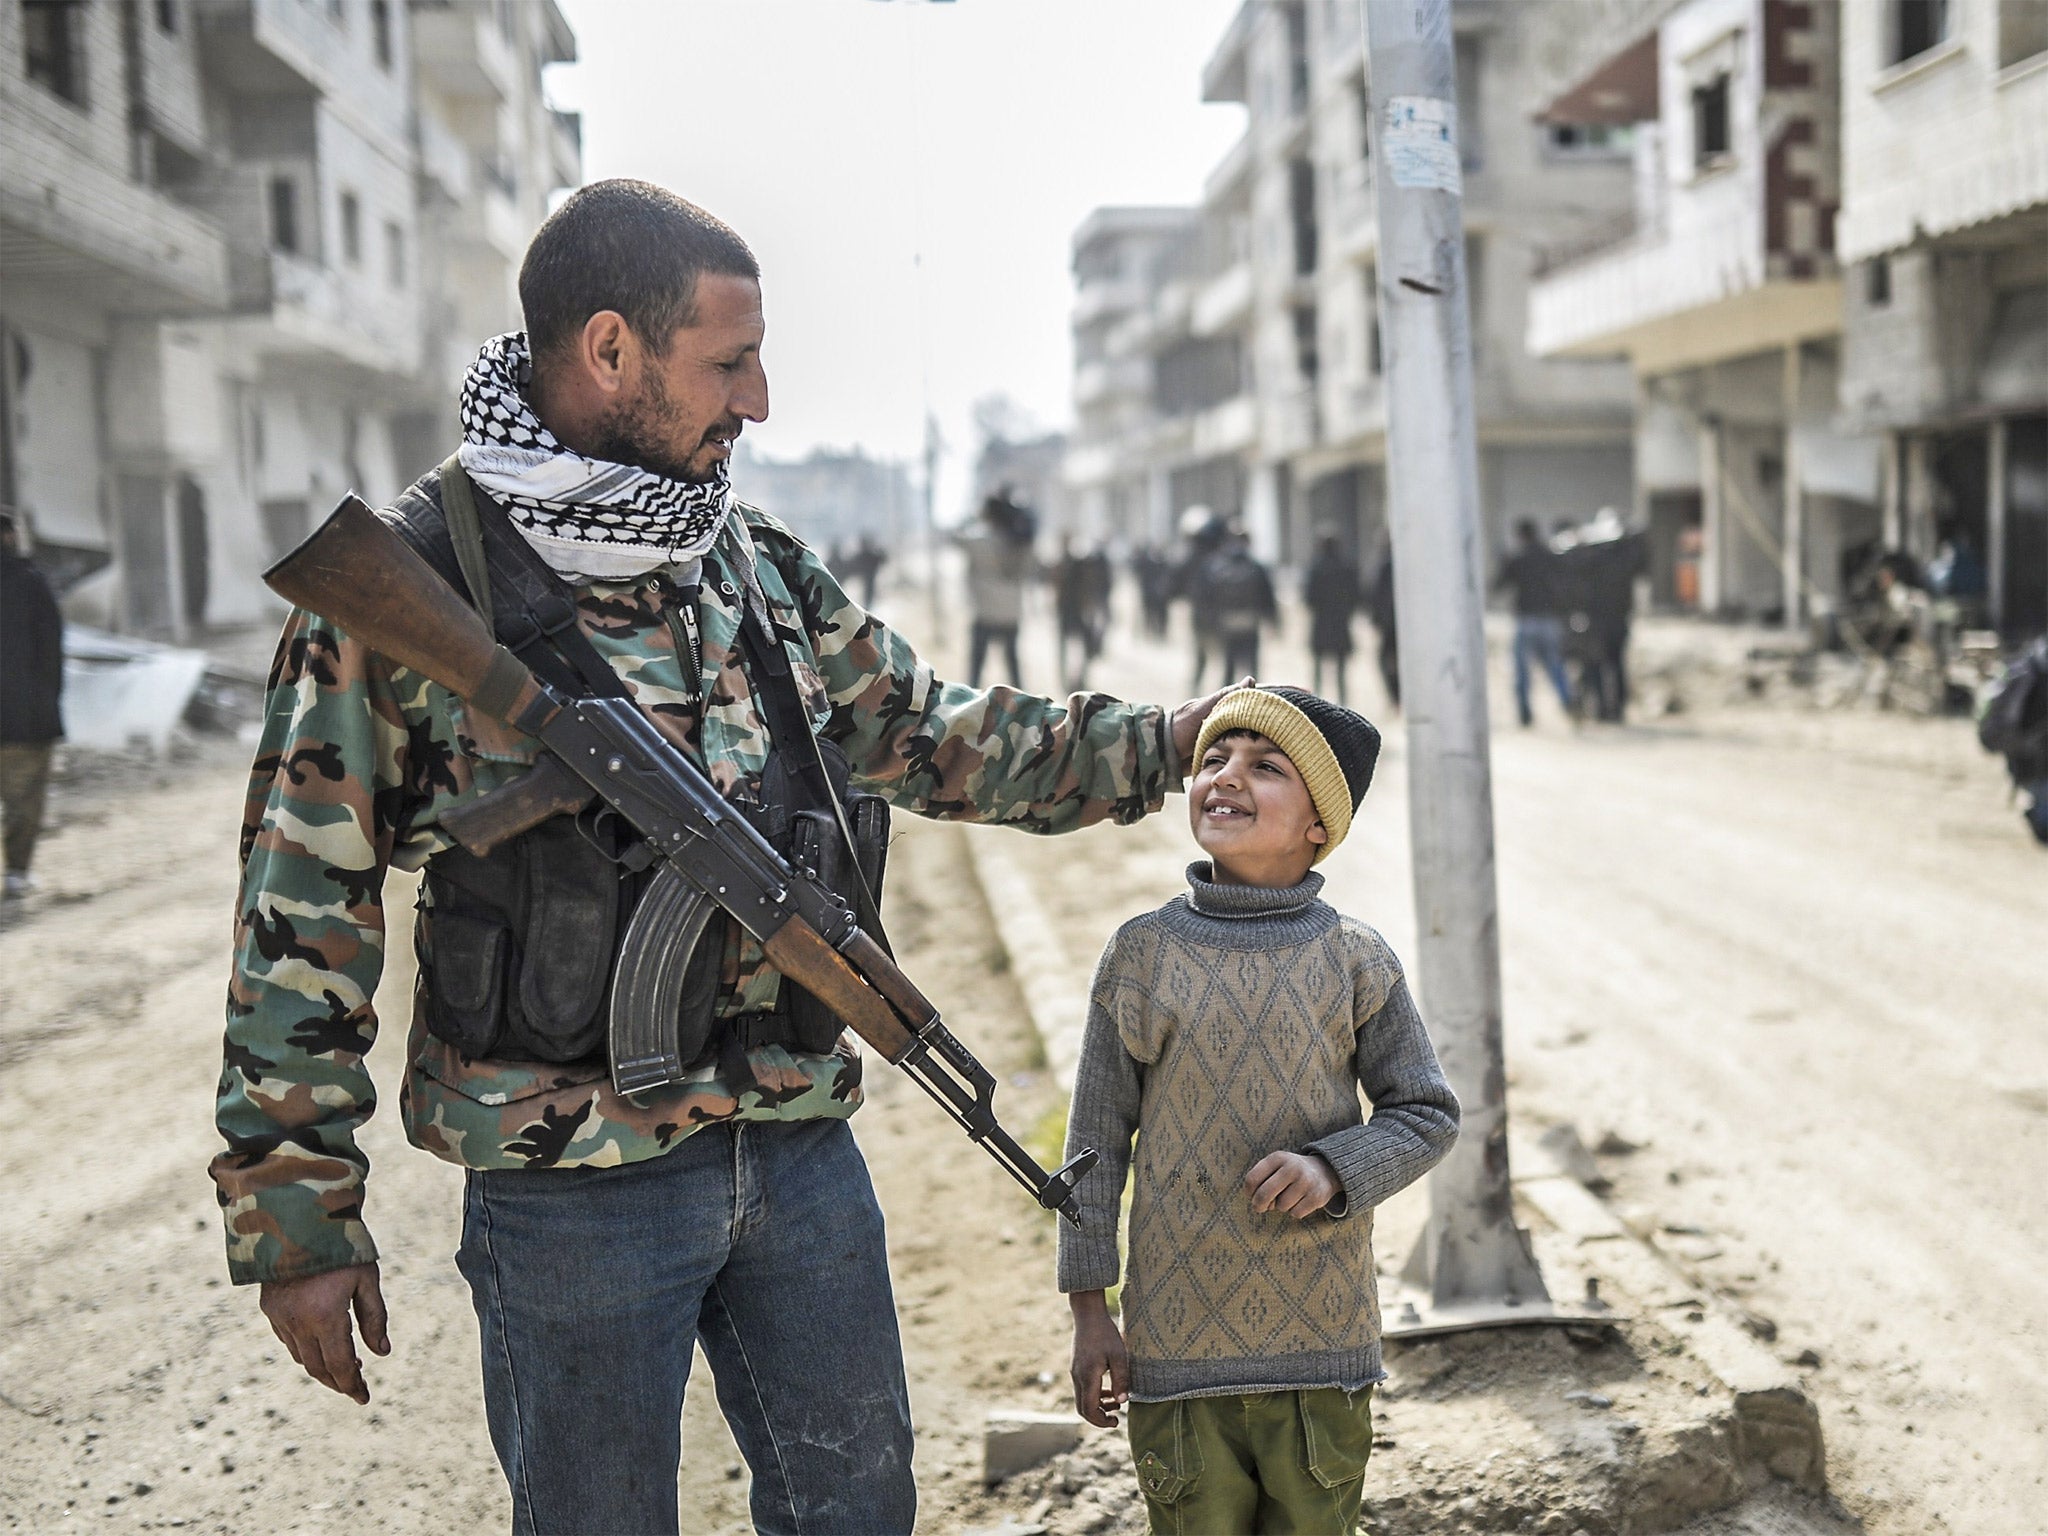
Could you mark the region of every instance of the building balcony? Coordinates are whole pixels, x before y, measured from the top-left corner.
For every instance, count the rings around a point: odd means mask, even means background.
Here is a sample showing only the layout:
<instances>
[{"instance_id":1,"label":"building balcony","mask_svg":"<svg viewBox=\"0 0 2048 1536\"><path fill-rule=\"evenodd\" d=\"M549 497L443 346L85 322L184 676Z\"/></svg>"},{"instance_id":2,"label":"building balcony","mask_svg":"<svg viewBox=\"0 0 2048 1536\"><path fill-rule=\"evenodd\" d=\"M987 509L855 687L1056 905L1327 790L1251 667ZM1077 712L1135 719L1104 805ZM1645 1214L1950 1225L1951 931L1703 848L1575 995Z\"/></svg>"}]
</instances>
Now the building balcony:
<instances>
[{"instance_id":1,"label":"building balcony","mask_svg":"<svg viewBox=\"0 0 2048 1536\"><path fill-rule=\"evenodd\" d=\"M1302 452L1314 446L1319 439L1319 414L1314 386L1302 386L1263 402L1263 431L1260 446L1271 456L1286 456Z\"/></svg>"},{"instance_id":2,"label":"building balcony","mask_svg":"<svg viewBox=\"0 0 2048 1536\"><path fill-rule=\"evenodd\" d=\"M286 252L235 250L231 257L233 325L253 353L290 356L310 365L333 364L376 375L411 377L417 373L421 359L417 303L407 294L372 293L370 283Z\"/></svg>"},{"instance_id":3,"label":"building balcony","mask_svg":"<svg viewBox=\"0 0 2048 1536\"><path fill-rule=\"evenodd\" d=\"M580 185L583 179L581 114L551 109L547 112L549 167L553 187L574 187Z\"/></svg>"},{"instance_id":4,"label":"building balcony","mask_svg":"<svg viewBox=\"0 0 2048 1536\"><path fill-rule=\"evenodd\" d=\"M461 203L471 197L477 180L473 153L460 136L432 111L422 110L416 116L419 163L422 176L450 201Z\"/></svg>"},{"instance_id":5,"label":"building balcony","mask_svg":"<svg viewBox=\"0 0 2048 1536\"><path fill-rule=\"evenodd\" d=\"M1128 356L1101 359L1077 366L1074 378L1073 397L1076 408L1087 408L1114 399L1139 397L1148 393L1152 382L1149 360L1143 357Z\"/></svg>"},{"instance_id":6,"label":"building balcony","mask_svg":"<svg viewBox=\"0 0 2048 1536\"><path fill-rule=\"evenodd\" d=\"M226 243L214 225L159 191L139 185L41 132L21 103L0 99L0 270L11 283L44 277L114 313L166 315L218 311L229 301L229 261Z\"/></svg>"},{"instance_id":7,"label":"building balcony","mask_svg":"<svg viewBox=\"0 0 2048 1536\"><path fill-rule=\"evenodd\" d=\"M1240 329L1249 321L1252 312L1255 288L1253 267L1249 259L1242 259L1208 279L1195 293L1190 305L1189 328L1196 336L1214 336Z\"/></svg>"},{"instance_id":8,"label":"building balcony","mask_svg":"<svg viewBox=\"0 0 2048 1536\"><path fill-rule=\"evenodd\" d=\"M1150 286L1136 278L1118 277L1089 280L1079 285L1071 318L1075 327L1087 325L1111 316L1139 310L1146 306L1151 296Z\"/></svg>"},{"instance_id":9,"label":"building balcony","mask_svg":"<svg viewBox=\"0 0 2048 1536\"><path fill-rule=\"evenodd\" d=\"M1226 400L1195 415L1191 422L1191 447L1196 457L1205 458L1245 452L1259 441L1259 413L1257 401L1248 393Z\"/></svg>"},{"instance_id":10,"label":"building balcony","mask_svg":"<svg viewBox=\"0 0 2048 1536\"><path fill-rule=\"evenodd\" d=\"M1588 227L1580 238L1539 253L1536 278L1529 291L1528 350L1537 357L1627 357L1638 373L1661 373L1755 353L1840 331L1840 284L1827 263L1821 276L1791 277L1765 250L1766 211L1760 175L1739 163L1730 169L1709 168L1674 186L1666 179L1627 216Z\"/></svg>"},{"instance_id":11,"label":"building balcony","mask_svg":"<svg viewBox=\"0 0 2048 1536\"><path fill-rule=\"evenodd\" d=\"M204 57L207 76L237 94L259 97L318 93L325 85L328 72L325 61L335 54L338 31L324 8L306 4L301 0L219 0L194 10L205 35Z\"/></svg>"},{"instance_id":12,"label":"building balcony","mask_svg":"<svg viewBox=\"0 0 2048 1536\"><path fill-rule=\"evenodd\" d=\"M521 73L513 45L499 30L487 8L443 1L439 4L415 5L411 12L415 69L423 82L450 98L502 102L516 99Z\"/></svg>"},{"instance_id":13,"label":"building balcony","mask_svg":"<svg viewBox=\"0 0 2048 1536\"><path fill-rule=\"evenodd\" d=\"M1247 130L1208 174L1204 183L1204 205L1212 208L1241 207L1247 205L1253 156L1251 134Z\"/></svg>"}]
</instances>

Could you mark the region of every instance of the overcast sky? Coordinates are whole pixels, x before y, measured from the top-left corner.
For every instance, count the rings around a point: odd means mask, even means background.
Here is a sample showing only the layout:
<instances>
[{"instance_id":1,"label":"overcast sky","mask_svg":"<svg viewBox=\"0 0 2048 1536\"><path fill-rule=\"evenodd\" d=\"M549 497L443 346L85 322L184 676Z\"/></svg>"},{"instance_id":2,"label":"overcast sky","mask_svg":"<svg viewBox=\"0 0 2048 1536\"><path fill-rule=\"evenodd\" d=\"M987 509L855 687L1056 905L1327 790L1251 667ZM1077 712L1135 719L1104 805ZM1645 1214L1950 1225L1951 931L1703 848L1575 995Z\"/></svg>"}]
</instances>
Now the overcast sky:
<instances>
[{"instance_id":1,"label":"overcast sky","mask_svg":"<svg viewBox=\"0 0 2048 1536\"><path fill-rule=\"evenodd\" d=\"M772 419L749 434L763 453L790 458L822 443L910 457L920 452L927 391L953 455L941 482L941 518L954 515L963 459L974 447L969 407L980 395L1004 390L1048 428L1069 421L1069 242L1075 226L1096 205L1189 202L1244 126L1241 107L1200 103L1200 71L1240 0L559 0L579 39L580 62L549 73L556 103L582 113L586 177L638 176L669 186L735 226L763 263Z\"/></svg>"}]
</instances>

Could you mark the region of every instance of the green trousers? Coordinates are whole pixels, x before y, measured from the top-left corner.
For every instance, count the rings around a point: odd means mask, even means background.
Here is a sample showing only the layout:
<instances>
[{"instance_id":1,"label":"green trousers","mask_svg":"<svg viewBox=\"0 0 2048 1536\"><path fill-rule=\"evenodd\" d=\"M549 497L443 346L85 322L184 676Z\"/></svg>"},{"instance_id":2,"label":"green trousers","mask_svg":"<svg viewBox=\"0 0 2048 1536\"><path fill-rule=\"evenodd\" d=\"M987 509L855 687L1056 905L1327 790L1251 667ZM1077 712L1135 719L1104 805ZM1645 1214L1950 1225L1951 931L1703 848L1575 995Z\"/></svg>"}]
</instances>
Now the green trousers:
<instances>
[{"instance_id":1,"label":"green trousers","mask_svg":"<svg viewBox=\"0 0 2048 1536\"><path fill-rule=\"evenodd\" d=\"M1127 1404L1132 1454L1155 1536L1349 1536L1357 1530L1364 1476L1371 1446L1371 1387L1351 1392L1329 1387Z\"/></svg>"}]
</instances>

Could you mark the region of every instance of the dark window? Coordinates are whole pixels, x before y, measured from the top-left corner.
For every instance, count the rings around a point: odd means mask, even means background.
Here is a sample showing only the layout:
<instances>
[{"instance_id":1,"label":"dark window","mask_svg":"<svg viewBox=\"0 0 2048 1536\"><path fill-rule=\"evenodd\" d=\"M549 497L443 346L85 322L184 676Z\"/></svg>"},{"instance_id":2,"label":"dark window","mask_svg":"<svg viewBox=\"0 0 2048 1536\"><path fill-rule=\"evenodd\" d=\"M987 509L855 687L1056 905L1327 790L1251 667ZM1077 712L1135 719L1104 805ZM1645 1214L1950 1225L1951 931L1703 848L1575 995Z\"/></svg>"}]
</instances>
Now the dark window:
<instances>
[{"instance_id":1,"label":"dark window","mask_svg":"<svg viewBox=\"0 0 2048 1536\"><path fill-rule=\"evenodd\" d=\"M1183 416L1207 409L1236 397L1246 389L1241 350L1234 337L1183 340L1160 354L1154 361L1154 402L1161 412L1170 416Z\"/></svg>"},{"instance_id":2,"label":"dark window","mask_svg":"<svg viewBox=\"0 0 2048 1536\"><path fill-rule=\"evenodd\" d=\"M178 17L176 0L156 0L155 9L156 24L161 31L167 34L175 34L178 29Z\"/></svg>"},{"instance_id":3,"label":"dark window","mask_svg":"<svg viewBox=\"0 0 2048 1536\"><path fill-rule=\"evenodd\" d=\"M1483 115L1481 90L1482 48L1480 39L1468 34L1455 37L1456 107L1459 146L1462 168L1476 171L1482 164L1481 124Z\"/></svg>"},{"instance_id":4,"label":"dark window","mask_svg":"<svg viewBox=\"0 0 2048 1536\"><path fill-rule=\"evenodd\" d=\"M1320 368L1317 309L1312 305L1296 307L1292 313L1293 327L1298 370L1304 382L1312 387L1319 380Z\"/></svg>"},{"instance_id":5,"label":"dark window","mask_svg":"<svg viewBox=\"0 0 2048 1536\"><path fill-rule=\"evenodd\" d=\"M1868 306L1874 308L1887 306L1891 301L1892 294L1891 271L1888 258L1879 257L1867 262L1865 269L1865 298Z\"/></svg>"},{"instance_id":6,"label":"dark window","mask_svg":"<svg viewBox=\"0 0 2048 1536\"><path fill-rule=\"evenodd\" d=\"M388 281L393 288L403 287L405 282L405 242L404 231L396 221L385 221L385 237Z\"/></svg>"},{"instance_id":7,"label":"dark window","mask_svg":"<svg viewBox=\"0 0 2048 1536\"><path fill-rule=\"evenodd\" d=\"M359 201L354 193L343 191L339 200L342 255L349 264L359 264L361 260L361 222Z\"/></svg>"},{"instance_id":8,"label":"dark window","mask_svg":"<svg viewBox=\"0 0 2048 1536\"><path fill-rule=\"evenodd\" d=\"M1315 175L1313 163L1305 157L1292 160L1289 167L1289 199L1293 233L1294 271L1301 275L1313 273L1317 265L1318 249L1315 197Z\"/></svg>"},{"instance_id":9,"label":"dark window","mask_svg":"<svg viewBox=\"0 0 2048 1536\"><path fill-rule=\"evenodd\" d=\"M1703 170L1718 163L1730 154L1730 76L1724 73L1704 85L1694 87L1691 94L1694 138L1694 166Z\"/></svg>"},{"instance_id":10,"label":"dark window","mask_svg":"<svg viewBox=\"0 0 2048 1536\"><path fill-rule=\"evenodd\" d=\"M1893 0L1891 19L1891 63L1899 63L1932 49L1947 39L1949 25L1949 0Z\"/></svg>"},{"instance_id":11,"label":"dark window","mask_svg":"<svg viewBox=\"0 0 2048 1536\"><path fill-rule=\"evenodd\" d=\"M71 102L84 105L84 73L80 56L81 6L77 0L24 0L22 11L25 71L27 78Z\"/></svg>"},{"instance_id":12,"label":"dark window","mask_svg":"<svg viewBox=\"0 0 2048 1536\"><path fill-rule=\"evenodd\" d=\"M297 183L291 178L277 175L271 179L268 189L272 248L278 251L297 254L303 250L299 220Z\"/></svg>"},{"instance_id":13,"label":"dark window","mask_svg":"<svg viewBox=\"0 0 2048 1536\"><path fill-rule=\"evenodd\" d=\"M1999 16L1999 65L2005 67L2048 51L2048 4L2041 0L2002 0Z\"/></svg>"},{"instance_id":14,"label":"dark window","mask_svg":"<svg viewBox=\"0 0 2048 1536\"><path fill-rule=\"evenodd\" d=\"M370 12L374 53L377 64L388 71L393 66L393 45L390 0L371 0Z\"/></svg>"},{"instance_id":15,"label":"dark window","mask_svg":"<svg viewBox=\"0 0 2048 1536\"><path fill-rule=\"evenodd\" d=\"M1549 125L1547 136L1550 149L1560 155L1591 157L1627 153L1633 144L1633 128L1627 125L1583 124L1558 123Z\"/></svg>"},{"instance_id":16,"label":"dark window","mask_svg":"<svg viewBox=\"0 0 2048 1536\"><path fill-rule=\"evenodd\" d=\"M331 19L338 25L346 25L346 15L344 7L344 0L327 0L327 10Z\"/></svg>"}]
</instances>

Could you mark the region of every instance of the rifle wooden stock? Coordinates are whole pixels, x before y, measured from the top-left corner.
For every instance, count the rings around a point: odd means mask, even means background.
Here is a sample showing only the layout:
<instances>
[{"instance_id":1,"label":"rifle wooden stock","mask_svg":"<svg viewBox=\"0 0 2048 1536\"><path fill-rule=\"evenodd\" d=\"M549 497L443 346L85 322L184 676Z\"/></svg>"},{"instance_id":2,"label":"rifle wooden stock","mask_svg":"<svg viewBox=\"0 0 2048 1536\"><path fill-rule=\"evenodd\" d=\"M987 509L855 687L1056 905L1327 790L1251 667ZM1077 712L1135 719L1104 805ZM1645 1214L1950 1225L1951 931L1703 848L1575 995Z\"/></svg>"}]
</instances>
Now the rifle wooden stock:
<instances>
[{"instance_id":1,"label":"rifle wooden stock","mask_svg":"<svg viewBox=\"0 0 2048 1536\"><path fill-rule=\"evenodd\" d=\"M524 774L474 801L441 813L441 823L467 851L482 858L505 842L556 815L578 813L595 798L593 789L551 754L542 753Z\"/></svg>"},{"instance_id":2,"label":"rifle wooden stock","mask_svg":"<svg viewBox=\"0 0 2048 1536\"><path fill-rule=\"evenodd\" d=\"M263 574L265 583L287 600L333 622L378 653L433 680L489 714L530 731L537 728L536 709L546 698L530 671L499 644L473 608L360 499L350 494L306 540Z\"/></svg>"},{"instance_id":3,"label":"rifle wooden stock","mask_svg":"<svg viewBox=\"0 0 2048 1536\"><path fill-rule=\"evenodd\" d=\"M901 1061L916 1042L883 995L868 984L850 963L801 917L792 917L762 944L765 955L776 970L806 989L894 1065Z\"/></svg>"}]
</instances>

